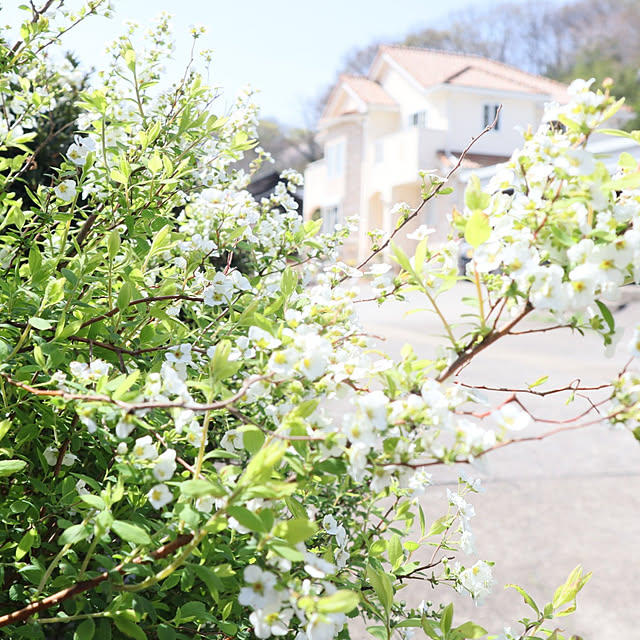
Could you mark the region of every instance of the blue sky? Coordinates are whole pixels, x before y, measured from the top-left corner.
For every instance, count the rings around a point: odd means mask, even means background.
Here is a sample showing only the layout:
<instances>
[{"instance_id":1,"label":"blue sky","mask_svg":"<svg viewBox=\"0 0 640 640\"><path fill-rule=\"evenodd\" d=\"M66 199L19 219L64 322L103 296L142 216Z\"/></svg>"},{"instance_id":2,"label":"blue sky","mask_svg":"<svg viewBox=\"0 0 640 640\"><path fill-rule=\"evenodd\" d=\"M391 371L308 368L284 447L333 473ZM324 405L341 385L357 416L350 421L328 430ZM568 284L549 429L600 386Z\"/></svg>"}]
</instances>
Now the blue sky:
<instances>
[{"instance_id":1,"label":"blue sky","mask_svg":"<svg viewBox=\"0 0 640 640\"><path fill-rule=\"evenodd\" d=\"M163 10L174 14L174 29L177 45L176 61L167 65L167 72L173 77L178 75L187 59L191 43L189 25L202 23L210 29L199 41L202 47L215 50L211 81L224 89L221 110L225 108L235 92L247 83L260 90L258 100L263 115L294 125L304 124L304 102L320 93L324 87L332 82L345 54L354 48L366 45L377 39L398 39L410 32L426 26L444 27L447 15L471 6L487 8L501 4L506 0L394 0L324 0L317 2L293 0L112 0L115 11L113 20L94 18L79 26L66 40L68 47L76 52L85 65L99 67L103 44L120 34L124 20L134 20L146 25ZM15 24L23 13L16 8L27 0L1 0L0 24ZM79 0L67 0L67 5L78 6Z\"/></svg>"}]
</instances>

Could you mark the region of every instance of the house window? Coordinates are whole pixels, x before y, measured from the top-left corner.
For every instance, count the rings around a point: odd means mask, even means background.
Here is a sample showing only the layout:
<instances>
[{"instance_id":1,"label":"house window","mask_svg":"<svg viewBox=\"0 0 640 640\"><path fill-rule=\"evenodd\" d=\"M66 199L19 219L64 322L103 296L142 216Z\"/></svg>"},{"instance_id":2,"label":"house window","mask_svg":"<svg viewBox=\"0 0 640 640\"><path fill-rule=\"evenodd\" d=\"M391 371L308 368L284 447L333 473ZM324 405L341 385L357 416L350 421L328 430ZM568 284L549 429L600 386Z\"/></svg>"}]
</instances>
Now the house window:
<instances>
[{"instance_id":1,"label":"house window","mask_svg":"<svg viewBox=\"0 0 640 640\"><path fill-rule=\"evenodd\" d=\"M339 141L327 145L325 151L327 171L328 177L338 177L342 175L344 170L344 150L345 146L344 141Z\"/></svg>"},{"instance_id":2,"label":"house window","mask_svg":"<svg viewBox=\"0 0 640 640\"><path fill-rule=\"evenodd\" d=\"M485 128L493 123L498 113L500 105L496 104L484 104L483 107L483 126ZM500 119L498 118L494 127L494 131L498 131L500 127Z\"/></svg>"},{"instance_id":3,"label":"house window","mask_svg":"<svg viewBox=\"0 0 640 640\"><path fill-rule=\"evenodd\" d=\"M374 162L377 164L384 162L384 144L383 140L376 140L374 148Z\"/></svg>"},{"instance_id":4,"label":"house window","mask_svg":"<svg viewBox=\"0 0 640 640\"><path fill-rule=\"evenodd\" d=\"M323 207L321 213L323 222L322 227L322 233L334 233L337 225L339 221L339 209L338 205L331 205L333 206Z\"/></svg>"},{"instance_id":5,"label":"house window","mask_svg":"<svg viewBox=\"0 0 640 640\"><path fill-rule=\"evenodd\" d=\"M420 110L422 111L415 112L409 115L409 126L411 127L426 128L427 119L427 115L425 110Z\"/></svg>"}]
</instances>

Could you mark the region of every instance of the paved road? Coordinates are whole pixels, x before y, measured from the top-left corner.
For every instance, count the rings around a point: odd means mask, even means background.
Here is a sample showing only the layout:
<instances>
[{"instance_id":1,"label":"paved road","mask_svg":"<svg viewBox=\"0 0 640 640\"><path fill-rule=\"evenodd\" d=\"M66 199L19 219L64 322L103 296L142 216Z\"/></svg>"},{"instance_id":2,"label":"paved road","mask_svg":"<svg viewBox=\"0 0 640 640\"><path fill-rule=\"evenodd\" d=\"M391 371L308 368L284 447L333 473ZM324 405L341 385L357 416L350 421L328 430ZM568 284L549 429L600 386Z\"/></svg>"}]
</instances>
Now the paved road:
<instances>
[{"instance_id":1,"label":"paved road","mask_svg":"<svg viewBox=\"0 0 640 640\"><path fill-rule=\"evenodd\" d=\"M517 619L529 613L516 591L502 589L504 584L512 582L525 587L541 605L550 600L555 589L579 562L594 576L578 599L578 612L562 619L558 626L587 640L632 640L640 637L640 544L640 446L629 433L598 426L557 435L545 440L507 447L490 455L487 473L478 473L487 491L472 498L477 514L472 521L479 557L497 562L493 573L498 582L493 595L478 609L465 597L456 604L456 622L472 618L493 632L500 632L502 623L511 622L514 630L520 630ZM584 385L596 385L612 379L625 363L624 338L613 359L604 358L601 338L573 335L568 329L510 338L489 347L459 376L466 382L496 386L517 387L549 374L549 381L542 389L563 386L579 375ZM383 348L396 356L405 342L413 344L418 355L429 358L442 340L431 336L442 332L435 315L427 312L406 315L406 311L426 305L414 295L407 303L392 303L381 307L368 303L360 304L364 324L371 333L387 337ZM586 404L565 405L566 398L558 395L544 399L526 397L532 412L546 419L562 420L576 414ZM640 290L627 289L614 314L618 325L626 327L626 341L640 318ZM451 484L452 470L447 469L438 475L438 484L422 503L427 514L441 515L446 487ZM447 294L442 308L448 318L460 318L468 311L458 294ZM406 599L413 603L436 596L429 585L419 582L406 589ZM528 433L542 433L554 427L538 423ZM473 289L464 284L463 295L471 295ZM526 326L545 326L539 321Z\"/></svg>"}]
</instances>

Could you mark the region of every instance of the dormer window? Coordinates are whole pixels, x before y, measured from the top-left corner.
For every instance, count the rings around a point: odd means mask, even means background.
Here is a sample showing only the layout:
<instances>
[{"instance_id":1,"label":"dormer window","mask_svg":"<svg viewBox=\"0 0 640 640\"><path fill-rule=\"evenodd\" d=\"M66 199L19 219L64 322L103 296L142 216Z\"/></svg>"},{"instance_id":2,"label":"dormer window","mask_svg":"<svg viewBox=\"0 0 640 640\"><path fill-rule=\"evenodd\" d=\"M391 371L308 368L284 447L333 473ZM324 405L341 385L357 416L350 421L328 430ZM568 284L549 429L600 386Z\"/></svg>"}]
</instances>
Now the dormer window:
<instances>
[{"instance_id":1,"label":"dormer window","mask_svg":"<svg viewBox=\"0 0 640 640\"><path fill-rule=\"evenodd\" d=\"M485 128L492 124L498 115L500 104L483 104L483 127ZM493 128L494 131L498 131L500 128L500 121L499 116Z\"/></svg>"},{"instance_id":2,"label":"dormer window","mask_svg":"<svg viewBox=\"0 0 640 640\"><path fill-rule=\"evenodd\" d=\"M426 128L427 119L427 115L426 110L422 110L409 114L409 126L412 127L422 128Z\"/></svg>"}]
</instances>

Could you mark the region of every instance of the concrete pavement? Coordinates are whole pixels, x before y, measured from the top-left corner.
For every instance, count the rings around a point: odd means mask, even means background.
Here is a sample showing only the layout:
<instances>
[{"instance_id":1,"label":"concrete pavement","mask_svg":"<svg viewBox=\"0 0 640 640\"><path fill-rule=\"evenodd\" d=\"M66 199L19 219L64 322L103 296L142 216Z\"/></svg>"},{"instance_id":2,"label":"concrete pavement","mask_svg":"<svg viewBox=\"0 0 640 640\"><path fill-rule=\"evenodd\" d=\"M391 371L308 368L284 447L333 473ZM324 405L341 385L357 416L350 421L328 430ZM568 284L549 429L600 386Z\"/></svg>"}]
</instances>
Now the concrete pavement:
<instances>
[{"instance_id":1,"label":"concrete pavement","mask_svg":"<svg viewBox=\"0 0 640 640\"><path fill-rule=\"evenodd\" d=\"M471 618L497 634L504 624L510 624L516 632L523 628L515 622L530 612L514 589L503 590L504 583L521 584L541 606L551 600L555 589L578 563L594 576L579 596L577 612L560 620L558 627L589 640L632 640L640 637L640 585L636 573L640 568L640 446L630 433L596 426L560 434L543 440L505 447L489 456L487 473L476 472L487 491L470 497L477 514L472 522L479 558L497 561L493 571L498 584L482 606L476 608L468 597L456 597L456 624ZM579 376L584 385L596 385L611 380L627 361L623 343L629 340L633 326L640 321L640 293L637 288L627 288L621 301L611 305L618 326L626 327L625 336L613 359L604 358L602 340L592 335L584 338L565 329L508 338L489 347L461 373L460 378L468 383L520 388L546 374L550 379L540 390L562 386ZM394 302L381 306L363 302L360 309L364 324L371 333L387 337L383 349L396 356L405 342L411 343L420 357L430 357L443 339L432 336L443 333L435 315L427 312L405 315L407 311L427 304L415 294L407 303ZM523 397L531 411L543 419L560 420L574 416L589 405L579 399L567 406L565 393L544 398ZM433 474L438 485L428 492L422 503L426 514L441 515L446 508L445 489L453 483L453 469L444 469ZM442 298L445 317L459 319L471 309L462 303L460 293L449 292ZM405 590L405 599L415 605L423 599L434 600L440 590L433 591L428 583L412 582ZM537 424L521 435L547 432L556 425ZM467 284L462 284L463 295L472 295L473 289ZM525 326L544 326L539 316ZM477 558L470 556L469 567Z\"/></svg>"}]
</instances>

